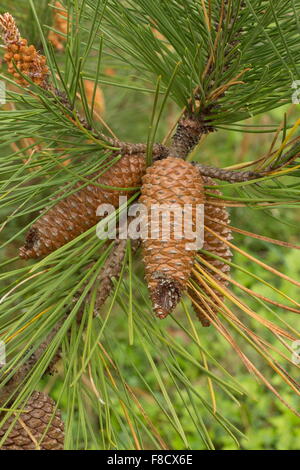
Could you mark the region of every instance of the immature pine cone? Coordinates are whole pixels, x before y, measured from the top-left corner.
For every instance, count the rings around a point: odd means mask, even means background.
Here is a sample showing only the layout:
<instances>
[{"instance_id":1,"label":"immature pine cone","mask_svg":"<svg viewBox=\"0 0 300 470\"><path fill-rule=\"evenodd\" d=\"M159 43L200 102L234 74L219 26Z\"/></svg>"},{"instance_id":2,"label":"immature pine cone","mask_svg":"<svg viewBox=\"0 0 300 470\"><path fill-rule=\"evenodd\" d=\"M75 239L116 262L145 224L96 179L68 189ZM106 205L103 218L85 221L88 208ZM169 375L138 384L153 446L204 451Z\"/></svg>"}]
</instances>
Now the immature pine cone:
<instances>
[{"instance_id":1,"label":"immature pine cone","mask_svg":"<svg viewBox=\"0 0 300 470\"><path fill-rule=\"evenodd\" d=\"M95 114L95 117L98 118L97 113L100 117L104 114L105 110L105 100L103 92L99 84L96 88L95 95L94 97L94 92L95 82L88 80L84 80L84 85L86 96L87 101L90 106L91 106L93 102L93 110Z\"/></svg>"},{"instance_id":2,"label":"immature pine cone","mask_svg":"<svg viewBox=\"0 0 300 470\"><path fill-rule=\"evenodd\" d=\"M46 64L46 58L38 53L33 45L27 46L27 40L22 38L13 17L8 13L0 15L0 28L2 31L2 37L7 51L4 58L8 65L8 70L15 78L17 83L24 86L28 86L30 85L21 75L16 69L13 62L13 59L17 67L23 74L28 76L36 84L46 88L49 70Z\"/></svg>"},{"instance_id":3,"label":"immature pine cone","mask_svg":"<svg viewBox=\"0 0 300 470\"><path fill-rule=\"evenodd\" d=\"M88 185L60 201L53 207L30 228L26 238L25 244L20 250L20 258L35 258L47 255L75 238L86 231L93 226L100 220L96 213L98 206L103 203L111 204L117 209L120 195L131 197L132 193L125 191L120 191L99 187L92 183ZM105 173L100 175L95 182L103 185L123 188L130 187L136 187L141 185L141 178L145 171L146 167L145 159L143 155L124 155L120 160L108 169ZM78 182L75 187L81 187L83 182ZM96 177L93 174L91 178Z\"/></svg>"},{"instance_id":4,"label":"immature pine cone","mask_svg":"<svg viewBox=\"0 0 300 470\"><path fill-rule=\"evenodd\" d=\"M178 221L175 217L171 217L170 236L165 239L160 220L159 233L157 239L143 239L143 248L145 268L145 275L154 309L158 317L163 318L173 311L179 301L189 279L196 254L196 250L187 250L187 246L192 240L187 238L175 239L174 234ZM198 170L190 163L175 157L169 157L165 159L155 162L147 171L143 179L140 202L146 206L149 216L144 217L145 228L151 227L151 205L156 204L164 204L168 205L177 204L181 209L186 204L190 204L193 209L192 226L195 231L196 206L204 203L203 181Z\"/></svg>"},{"instance_id":5,"label":"immature pine cone","mask_svg":"<svg viewBox=\"0 0 300 470\"><path fill-rule=\"evenodd\" d=\"M66 37L68 30L68 14L61 3L58 1L55 2L55 7L53 10L53 25L56 30L64 34L59 34L58 32L51 30L48 35L48 39L52 44L58 51L64 51L64 46L63 42L66 41Z\"/></svg>"},{"instance_id":6,"label":"immature pine cone","mask_svg":"<svg viewBox=\"0 0 300 470\"><path fill-rule=\"evenodd\" d=\"M55 406L55 402L47 395L41 392L35 391L31 396L26 405L25 412L21 413L18 419L0 449L1 450L63 450L64 446L64 425L59 411L54 412ZM4 424L0 430L0 442L16 417L12 415ZM48 426L48 430L43 438L43 435Z\"/></svg>"},{"instance_id":7,"label":"immature pine cone","mask_svg":"<svg viewBox=\"0 0 300 470\"><path fill-rule=\"evenodd\" d=\"M221 287L228 287L228 281L221 276L221 272L229 276L231 266L225 263L232 260L232 252L225 242L219 239L205 228L208 228L214 231L214 232L228 241L232 239L231 230L224 225L228 225L230 221L228 212L225 206L217 206L211 203L221 200L207 196L206 199L204 213L204 225L205 225L203 250L207 251L224 259L224 261L219 260L203 253L198 254L195 264L195 269L197 268L197 264L210 275L213 279L219 283ZM220 307L215 304L215 300L212 296L199 281L194 273L191 278L195 283L199 284L201 289L204 293L202 302L200 296L196 293L192 287L187 288L189 295L193 301L193 306L196 313L203 326L209 326L210 322L201 309L205 310L209 316L210 314L206 305L208 305L216 315ZM203 181L205 185L213 186L217 184L211 178L203 176ZM205 260L220 271L220 274L213 271L200 262ZM224 299L220 291L210 286L214 293L222 300ZM220 196L222 193L218 190L210 188L206 191ZM206 283L210 284L205 280Z\"/></svg>"}]
</instances>

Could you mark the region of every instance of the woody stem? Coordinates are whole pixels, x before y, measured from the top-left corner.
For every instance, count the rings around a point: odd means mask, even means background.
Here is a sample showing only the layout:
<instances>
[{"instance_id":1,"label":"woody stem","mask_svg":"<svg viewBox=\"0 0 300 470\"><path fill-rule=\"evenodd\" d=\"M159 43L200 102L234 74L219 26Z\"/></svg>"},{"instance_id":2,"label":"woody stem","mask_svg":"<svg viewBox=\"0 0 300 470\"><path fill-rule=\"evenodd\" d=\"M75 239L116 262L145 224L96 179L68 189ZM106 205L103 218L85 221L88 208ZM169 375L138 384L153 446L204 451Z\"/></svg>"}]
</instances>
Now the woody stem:
<instances>
[{"instance_id":1,"label":"woody stem","mask_svg":"<svg viewBox=\"0 0 300 470\"><path fill-rule=\"evenodd\" d=\"M28 375L35 365L39 360L47 349L49 345L59 330L65 319L64 317L58 321L48 335L45 340L33 353L16 371L12 377L8 380L0 391L0 408L8 402L12 400L15 393L18 388L23 381L27 379ZM51 362L49 367L53 366L54 361L57 361L61 353L57 352Z\"/></svg>"},{"instance_id":2,"label":"woody stem","mask_svg":"<svg viewBox=\"0 0 300 470\"><path fill-rule=\"evenodd\" d=\"M223 169L197 163L192 164L199 169L201 175L233 183L240 182L244 182L263 177L265 175L262 173L258 173L250 171L236 171Z\"/></svg>"}]
</instances>

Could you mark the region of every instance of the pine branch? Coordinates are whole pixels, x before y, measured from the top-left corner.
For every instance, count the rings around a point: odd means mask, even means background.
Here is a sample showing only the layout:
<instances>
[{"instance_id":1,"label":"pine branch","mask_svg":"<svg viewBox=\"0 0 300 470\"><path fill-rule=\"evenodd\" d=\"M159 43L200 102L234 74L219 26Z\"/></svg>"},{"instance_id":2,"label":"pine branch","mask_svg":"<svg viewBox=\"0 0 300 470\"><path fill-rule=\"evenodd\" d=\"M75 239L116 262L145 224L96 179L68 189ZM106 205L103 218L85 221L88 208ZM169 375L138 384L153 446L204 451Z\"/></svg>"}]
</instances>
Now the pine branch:
<instances>
[{"instance_id":1,"label":"pine branch","mask_svg":"<svg viewBox=\"0 0 300 470\"><path fill-rule=\"evenodd\" d=\"M184 159L186 158L199 142L203 134L207 134L214 131L214 128L208 124L208 121L205 121L204 117L209 114L208 110L204 110L199 114L187 114L179 121L178 125L174 135L173 134L172 143L169 150L169 154L176 157Z\"/></svg>"},{"instance_id":2,"label":"pine branch","mask_svg":"<svg viewBox=\"0 0 300 470\"><path fill-rule=\"evenodd\" d=\"M94 310L94 314L96 317L99 313L100 309L105 302L109 296L114 285L113 278L118 279L121 271L126 252L127 240L116 240L112 251L105 262L103 267L96 281L99 282L99 286Z\"/></svg>"},{"instance_id":3,"label":"pine branch","mask_svg":"<svg viewBox=\"0 0 300 470\"><path fill-rule=\"evenodd\" d=\"M109 296L113 287L113 278L118 278L120 274L126 251L127 240L116 240L113 248L111 252L107 258L100 272L95 281L94 285L99 285L94 309L94 315L97 316L101 307L105 302ZM92 293L91 290L87 297L86 302L89 302Z\"/></svg>"},{"instance_id":4,"label":"pine branch","mask_svg":"<svg viewBox=\"0 0 300 470\"><path fill-rule=\"evenodd\" d=\"M28 376L30 372L43 355L61 327L65 320L65 316L55 324L55 325L43 343L41 343L31 356L17 369L15 373L3 387L0 391L0 407L7 403L8 399L10 402L19 386ZM53 369L56 362L60 359L61 355L60 351L58 351L53 358L47 369L46 373L53 373Z\"/></svg>"},{"instance_id":5,"label":"pine branch","mask_svg":"<svg viewBox=\"0 0 300 470\"><path fill-rule=\"evenodd\" d=\"M113 278L114 279L118 280L121 272L126 252L127 244L127 240L116 239L112 250L105 261L101 270L94 282L85 299L85 303L89 303L95 286L97 286L97 294L94 309L94 316L98 316L101 308L104 304L109 296L114 286ZM131 245L133 252L137 251L140 244L140 240L133 240ZM77 321L81 321L83 314L83 309L81 309L77 317ZM85 284L76 295L77 299L82 293L86 286Z\"/></svg>"},{"instance_id":6,"label":"pine branch","mask_svg":"<svg viewBox=\"0 0 300 470\"><path fill-rule=\"evenodd\" d=\"M211 166L204 165L199 163L193 163L193 165L197 167L202 175L208 177L225 181L232 183L249 181L254 179L258 179L266 175L263 173L258 173L250 171L235 171L218 168Z\"/></svg>"}]
</instances>

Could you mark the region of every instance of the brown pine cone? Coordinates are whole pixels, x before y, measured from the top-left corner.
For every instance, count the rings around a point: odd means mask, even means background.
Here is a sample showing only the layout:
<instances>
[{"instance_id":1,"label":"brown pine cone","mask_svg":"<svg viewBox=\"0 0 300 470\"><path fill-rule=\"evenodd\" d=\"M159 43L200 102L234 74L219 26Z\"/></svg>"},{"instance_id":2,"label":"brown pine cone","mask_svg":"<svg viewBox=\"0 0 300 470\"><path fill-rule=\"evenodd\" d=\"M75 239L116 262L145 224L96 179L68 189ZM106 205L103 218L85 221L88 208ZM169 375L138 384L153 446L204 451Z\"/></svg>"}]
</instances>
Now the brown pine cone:
<instances>
[{"instance_id":1,"label":"brown pine cone","mask_svg":"<svg viewBox=\"0 0 300 470\"><path fill-rule=\"evenodd\" d=\"M150 238L143 240L143 247L145 270L145 275L154 309L158 317L164 318L174 309L179 301L189 279L194 262L196 250L187 250L187 244L192 241L185 238L175 239L174 234L176 226L176 220L171 216L170 236L163 240L162 225L160 220L159 226L160 232L155 240ZM145 215L143 223L146 229L151 228L151 205L156 204L164 204L168 205L177 204L181 209L186 203L193 206L193 230L195 230L195 214L196 205L203 204L204 200L203 182L198 170L190 163L175 157L169 157L165 159L155 162L152 167L148 168L147 172L143 179L140 202L144 204L148 210L149 217Z\"/></svg>"},{"instance_id":2,"label":"brown pine cone","mask_svg":"<svg viewBox=\"0 0 300 470\"><path fill-rule=\"evenodd\" d=\"M218 260L205 254L200 253L197 258L196 264L198 263L213 279L219 283L221 287L228 287L228 282L221 275L213 271L204 265L200 260L205 260L223 273L229 276L230 270L230 266L224 262L232 260L232 253L230 249L225 243L207 230L204 230L204 242L203 249L224 259L225 261ZM229 224L230 222L228 211L225 206L217 206L209 202L218 200L207 195L205 204L204 219L205 228L207 227L215 232L226 240L232 240L231 230L222 224ZM203 326L210 326L210 321L201 310L201 308L205 310L209 316L210 313L206 305L205 300L215 314L218 312L218 305L214 305L204 298L204 302L201 301L201 297L189 286L188 291L190 296L194 301L193 306L196 313ZM195 274L192 274L191 279L198 284L205 295L215 303L215 299L206 290L204 286L200 284ZM202 176L204 184L212 186L217 184L211 178ZM213 193L217 195L223 195L219 190L209 188L207 192ZM210 287L219 298L223 300L222 294L211 286ZM194 303L197 302L198 306ZM203 280L207 283L207 280Z\"/></svg>"},{"instance_id":3,"label":"brown pine cone","mask_svg":"<svg viewBox=\"0 0 300 470\"><path fill-rule=\"evenodd\" d=\"M2 31L3 40L6 46L6 52L4 58L8 66L8 72L14 76L18 84L25 86L29 86L29 82L24 79L20 73L15 69L14 63L21 72L29 77L36 84L46 88L49 71L45 56L39 54L34 45L27 46L27 40L22 38L17 27L14 18L8 13L0 15L0 28Z\"/></svg>"},{"instance_id":4,"label":"brown pine cone","mask_svg":"<svg viewBox=\"0 0 300 470\"><path fill-rule=\"evenodd\" d=\"M41 392L35 391L29 399L25 408L26 412L21 413L18 419L0 449L1 450L63 450L64 446L64 425L59 411L54 412L55 406L55 402L47 395ZM11 416L4 424L0 430L0 440L1 440L16 417ZM42 437L48 425L48 429L44 437Z\"/></svg>"},{"instance_id":5,"label":"brown pine cone","mask_svg":"<svg viewBox=\"0 0 300 470\"><path fill-rule=\"evenodd\" d=\"M117 209L119 202L119 197L123 195L130 197L132 193L125 191L120 191L99 187L92 183L81 189L60 201L53 207L30 228L26 238L25 244L20 250L20 257L25 259L30 258L35 258L47 255L75 238L96 224L100 219L96 214L98 206L103 203L111 204ZM146 168L145 156L136 154L138 155L125 155L96 180L96 183L110 186L123 188L136 187L141 185L141 180ZM82 182L78 182L76 187L82 186ZM91 178L96 177L93 174Z\"/></svg>"}]
</instances>

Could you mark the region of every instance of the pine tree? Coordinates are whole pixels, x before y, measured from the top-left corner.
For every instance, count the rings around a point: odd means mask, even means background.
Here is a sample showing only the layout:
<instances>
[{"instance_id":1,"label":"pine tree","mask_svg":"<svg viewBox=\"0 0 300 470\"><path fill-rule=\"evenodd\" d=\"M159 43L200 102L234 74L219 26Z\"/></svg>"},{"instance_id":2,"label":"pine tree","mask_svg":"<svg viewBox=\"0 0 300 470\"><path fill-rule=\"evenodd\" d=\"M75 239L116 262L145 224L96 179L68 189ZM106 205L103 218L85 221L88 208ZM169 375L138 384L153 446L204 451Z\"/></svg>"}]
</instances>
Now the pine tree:
<instances>
[{"instance_id":1,"label":"pine tree","mask_svg":"<svg viewBox=\"0 0 300 470\"><path fill-rule=\"evenodd\" d=\"M125 0L97 0L49 2L42 0L20 0L17 6L3 0L0 13L1 53L1 79L5 83L7 102L0 108L1 176L1 199L0 339L6 347L7 361L0 370L0 446L4 446L18 409L30 408L33 394L41 388L56 399L51 411L54 420L58 408L63 409L66 449L146 449L193 448L215 449L212 428L229 437L237 448L244 436L222 404L229 401L231 406L244 402L247 390L235 377L234 366L226 361L226 354L231 350L249 372L299 418L294 402L300 391L297 375L298 356L293 348L299 334L298 272L289 273L284 260L299 249L292 236L300 194L298 121L286 107L296 95L300 64L299 31L299 0ZM160 201L159 189L190 199L194 182L202 180L200 198L204 203L204 246L188 260L181 250L178 259L166 249L168 269L183 261L184 279L168 312L155 307L157 289L156 264L147 251L143 259L139 240L122 238L120 222L116 240L96 237L96 208L98 201L110 203L116 211L101 219L100 230L116 216L131 222L135 203L141 199ZM257 149L250 159L246 144L241 155L227 155L217 135L229 142L232 135L265 137L269 149ZM163 287L169 293L179 279L169 271ZM273 122L259 124L258 115L265 118L278 107ZM182 175L189 168L185 195ZM127 204L119 202L119 196L128 194ZM224 362L214 355L221 349ZM213 156L211 152L210 142L217 144Z\"/></svg>"}]
</instances>

